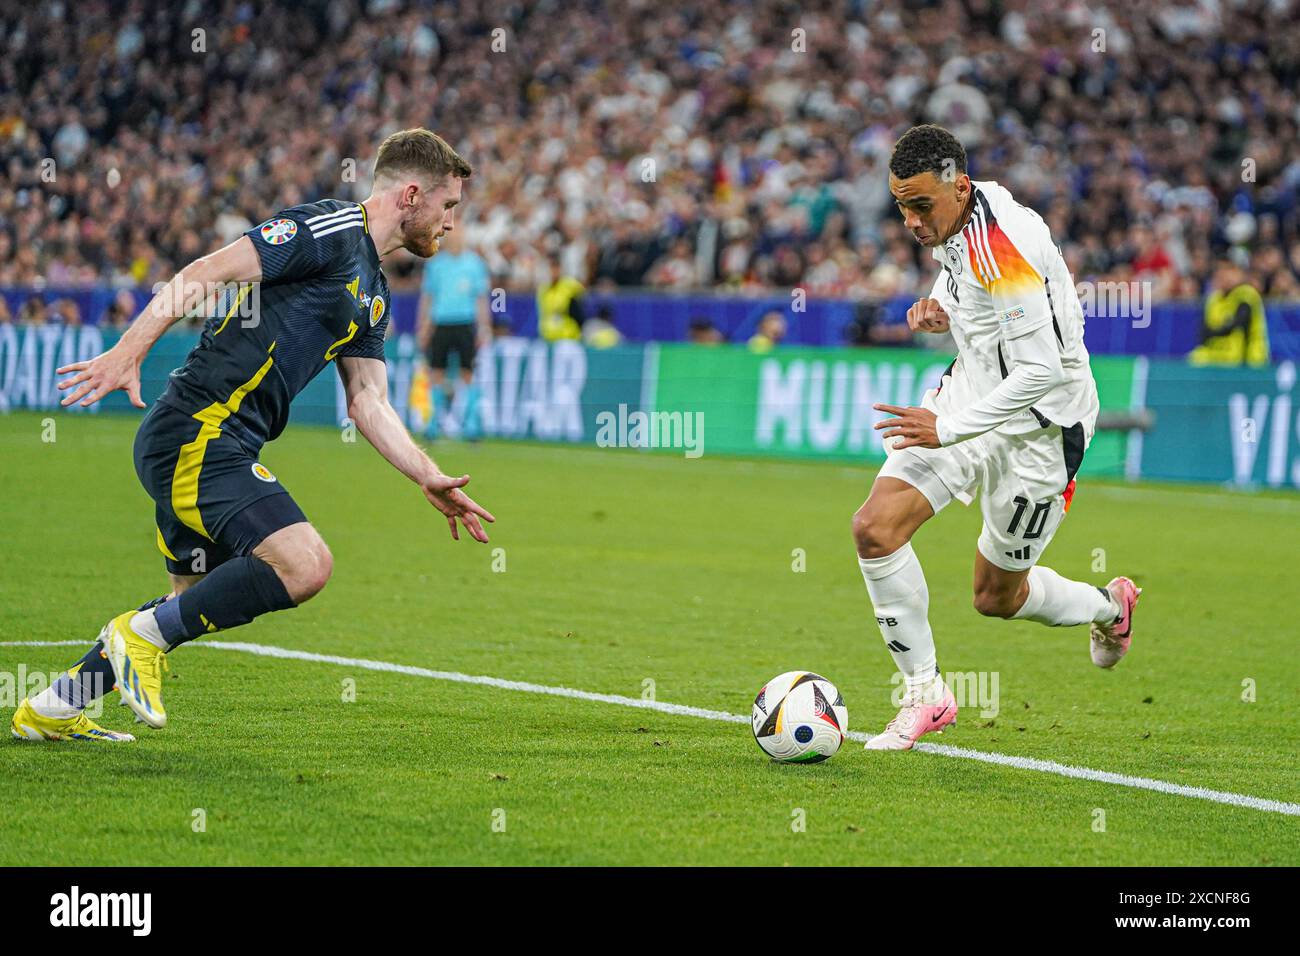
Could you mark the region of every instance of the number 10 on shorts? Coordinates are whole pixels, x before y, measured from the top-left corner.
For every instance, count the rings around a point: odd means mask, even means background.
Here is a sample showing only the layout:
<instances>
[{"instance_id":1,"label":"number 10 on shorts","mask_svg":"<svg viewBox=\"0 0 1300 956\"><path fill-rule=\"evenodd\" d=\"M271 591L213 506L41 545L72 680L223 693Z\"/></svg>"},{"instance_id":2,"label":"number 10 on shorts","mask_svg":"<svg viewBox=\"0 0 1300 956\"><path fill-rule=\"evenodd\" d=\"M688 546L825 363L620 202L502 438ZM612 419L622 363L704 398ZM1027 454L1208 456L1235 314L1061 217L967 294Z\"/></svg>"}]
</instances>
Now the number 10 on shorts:
<instances>
[{"instance_id":1,"label":"number 10 on shorts","mask_svg":"<svg viewBox=\"0 0 1300 956\"><path fill-rule=\"evenodd\" d=\"M1021 538L1026 540L1040 538L1052 501L1036 502L1025 528ZM1027 508L1031 502L1023 496L1016 496L1013 500L1016 506L1006 533L1011 536L1015 534Z\"/></svg>"}]
</instances>

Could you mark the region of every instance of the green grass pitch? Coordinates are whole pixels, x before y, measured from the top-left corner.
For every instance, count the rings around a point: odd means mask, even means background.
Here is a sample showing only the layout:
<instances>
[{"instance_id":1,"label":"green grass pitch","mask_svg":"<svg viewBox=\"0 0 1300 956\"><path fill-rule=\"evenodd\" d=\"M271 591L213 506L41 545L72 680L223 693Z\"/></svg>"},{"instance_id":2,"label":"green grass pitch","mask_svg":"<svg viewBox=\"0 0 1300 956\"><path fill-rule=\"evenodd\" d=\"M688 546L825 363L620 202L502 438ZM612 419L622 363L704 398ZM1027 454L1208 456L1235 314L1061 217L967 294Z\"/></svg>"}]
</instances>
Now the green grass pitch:
<instances>
[{"instance_id":1,"label":"green grass pitch","mask_svg":"<svg viewBox=\"0 0 1300 956\"><path fill-rule=\"evenodd\" d=\"M6 810L0 817L0 864L335 864L1295 864L1300 861L1300 817L925 753L869 755L850 741L833 760L814 766L775 765L762 756L745 725L317 662L273 659L190 645L172 655L167 726L127 746L0 744ZM784 669L816 669L842 688L853 730L878 730L891 715L892 664L873 621L848 530L873 474L865 468L506 443L435 448L446 470L472 474L471 492L498 516L490 545L451 541L442 518L362 440L350 445L329 429L292 428L262 459L293 493L334 550L335 578L313 602L217 638L640 698L651 680L657 700L747 715L757 688ZM954 506L918 534L942 670L997 672L1001 712L986 720L971 706L938 742L1285 801L1300 801L1295 541L1300 540L1300 502L1295 498L1083 480L1045 564L1096 584L1125 572L1145 587L1132 654L1109 674L1089 664L1087 631L982 619L971 609L970 584L979 510ZM41 414L0 415L0 641L92 640L105 619L165 589L149 503L131 469L132 418L57 415L57 441L43 442ZM11 697L18 670L56 672L78 656L72 647L0 647L0 665ZM112 704L102 722L127 728L127 710ZM806 554L806 571L792 571L795 548Z\"/></svg>"}]
</instances>

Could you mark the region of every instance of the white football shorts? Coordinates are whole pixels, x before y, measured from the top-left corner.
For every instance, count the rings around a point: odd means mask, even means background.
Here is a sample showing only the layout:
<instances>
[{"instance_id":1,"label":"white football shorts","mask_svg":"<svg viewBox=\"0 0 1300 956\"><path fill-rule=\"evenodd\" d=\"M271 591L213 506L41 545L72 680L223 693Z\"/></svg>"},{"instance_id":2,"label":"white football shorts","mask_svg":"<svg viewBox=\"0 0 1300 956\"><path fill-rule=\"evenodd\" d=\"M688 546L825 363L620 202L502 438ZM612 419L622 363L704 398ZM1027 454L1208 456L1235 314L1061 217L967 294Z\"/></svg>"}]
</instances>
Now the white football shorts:
<instances>
[{"instance_id":1,"label":"white football shorts","mask_svg":"<svg viewBox=\"0 0 1300 956\"><path fill-rule=\"evenodd\" d=\"M891 452L878 475L900 479L922 491L937 514L955 498L969 505L978 493L984 525L978 541L978 550L991 564L1008 571L1022 571L1033 567L1054 536L1068 510L1074 489L1074 477L1093 432L1093 421L1066 427L1052 424L1019 434L1008 434L997 430L939 449L911 447Z\"/></svg>"}]
</instances>

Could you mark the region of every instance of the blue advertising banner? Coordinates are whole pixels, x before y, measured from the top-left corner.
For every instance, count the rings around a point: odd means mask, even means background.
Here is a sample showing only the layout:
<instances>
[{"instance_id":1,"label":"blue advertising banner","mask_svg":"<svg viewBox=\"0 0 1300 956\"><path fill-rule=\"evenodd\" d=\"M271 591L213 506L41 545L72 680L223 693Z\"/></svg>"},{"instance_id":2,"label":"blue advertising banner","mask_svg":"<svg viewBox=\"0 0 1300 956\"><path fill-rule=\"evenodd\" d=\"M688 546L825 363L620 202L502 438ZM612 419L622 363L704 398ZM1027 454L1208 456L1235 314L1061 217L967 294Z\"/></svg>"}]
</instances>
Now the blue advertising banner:
<instances>
[{"instance_id":1,"label":"blue advertising banner","mask_svg":"<svg viewBox=\"0 0 1300 956\"><path fill-rule=\"evenodd\" d=\"M1247 487L1300 488L1300 415L1293 397L1296 383L1296 366L1292 361L1264 368L1194 368L1178 362L1150 361L1144 404L1155 415L1154 427L1143 437L1139 468L1141 477L1226 483Z\"/></svg>"},{"instance_id":2,"label":"blue advertising banner","mask_svg":"<svg viewBox=\"0 0 1300 956\"><path fill-rule=\"evenodd\" d=\"M779 350L764 358L734 346L624 346L600 350L569 341L555 343L505 336L482 350L476 370L484 432L491 437L597 444L635 428L638 413L663 409L690 417L707 409L713 443L699 436L696 448L743 454L768 453L810 458L879 459L836 424L836 405L824 394L832 385L847 392L849 363L859 376L870 362L909 369L912 383L938 360L927 350ZM1300 488L1300 410L1295 402L1296 363L1288 361L1270 367L1207 368L1171 361L1098 357L1093 363L1106 410L1151 413L1151 429L1097 435L1087 463L1093 474L1222 483L1247 487ZM118 340L118 330L59 324L20 326L0 323L0 413L14 409L57 410L56 367L97 355ZM830 361L821 390L791 392L798 404L816 402L807 446L786 437L770 448L762 447L765 369L787 370L804 360ZM387 342L390 401L413 430L421 429L428 407L428 392L412 335L401 333ZM339 376L327 371L312 381L293 403L294 423L339 426L348 418ZM197 329L172 330L157 343L142 366L142 396L151 403L197 340ZM138 413L120 391L88 409L68 409L68 414ZM819 381L814 367L808 385Z\"/></svg>"},{"instance_id":3,"label":"blue advertising banner","mask_svg":"<svg viewBox=\"0 0 1300 956\"><path fill-rule=\"evenodd\" d=\"M92 358L118 339L120 333L102 330L93 326L65 326L57 324L34 326L20 326L9 323L0 323L0 413L19 408L48 409L57 407L60 396L56 387L58 378L53 370L64 365ZM129 408L129 403L122 397L122 404Z\"/></svg>"},{"instance_id":4,"label":"blue advertising banner","mask_svg":"<svg viewBox=\"0 0 1300 956\"><path fill-rule=\"evenodd\" d=\"M592 351L573 341L550 343L507 336L496 340L480 353L477 371L484 431L488 436L578 442L595 441L600 412L640 406L645 348L639 345ZM16 409L54 410L60 406L55 368L99 354L118 340L121 331L90 326L18 326L4 324L0 326L0 412ZM413 428L423 427L425 404L418 390L411 402L418 373L414 337L403 333L386 342L390 400L401 417ZM327 369L293 400L293 423L339 426L347 417L345 396L338 376ZM171 371L180 366L198 338L198 330L172 330L156 343L142 364L142 396L148 404L161 394ZM76 414L98 414L102 411L136 413L124 393L116 392L87 409L73 408L64 411Z\"/></svg>"},{"instance_id":5,"label":"blue advertising banner","mask_svg":"<svg viewBox=\"0 0 1300 956\"><path fill-rule=\"evenodd\" d=\"M496 340L480 354L475 373L482 391L481 410L485 433L498 437L581 442L595 441L600 425L597 417L603 412L616 412L620 406L636 408L641 404L645 347L625 346L602 350L588 349L573 340L553 343L511 337Z\"/></svg>"}]
</instances>

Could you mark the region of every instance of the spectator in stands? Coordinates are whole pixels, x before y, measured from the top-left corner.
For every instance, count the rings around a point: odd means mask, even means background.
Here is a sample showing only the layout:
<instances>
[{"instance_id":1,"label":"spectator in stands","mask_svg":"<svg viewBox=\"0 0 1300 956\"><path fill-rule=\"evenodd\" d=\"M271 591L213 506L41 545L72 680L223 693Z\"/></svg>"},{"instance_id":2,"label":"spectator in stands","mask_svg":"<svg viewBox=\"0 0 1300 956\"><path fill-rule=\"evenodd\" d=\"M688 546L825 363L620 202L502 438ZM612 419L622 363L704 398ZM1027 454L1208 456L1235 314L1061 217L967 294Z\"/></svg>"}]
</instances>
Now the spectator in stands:
<instances>
[{"instance_id":1,"label":"spectator in stands","mask_svg":"<svg viewBox=\"0 0 1300 956\"><path fill-rule=\"evenodd\" d=\"M1192 299L1200 298L1208 292L1214 276L1214 259L1207 244L1202 244L1192 249L1189 254L1189 264L1187 274L1179 276L1170 294L1175 298Z\"/></svg>"},{"instance_id":2,"label":"spectator in stands","mask_svg":"<svg viewBox=\"0 0 1300 956\"><path fill-rule=\"evenodd\" d=\"M567 339L577 340L582 338L582 328L585 317L583 299L586 291L582 283L563 271L559 252L552 254L549 260L549 279L537 289L538 330L541 337L548 341Z\"/></svg>"},{"instance_id":3,"label":"spectator in stands","mask_svg":"<svg viewBox=\"0 0 1300 956\"><path fill-rule=\"evenodd\" d=\"M813 242L807 248L807 263L801 285L809 295L817 297L833 297L839 290L842 272L840 262L829 254L826 245L821 242Z\"/></svg>"},{"instance_id":4,"label":"spectator in stands","mask_svg":"<svg viewBox=\"0 0 1300 956\"><path fill-rule=\"evenodd\" d=\"M856 302L853 320L845 327L844 336L847 344L860 347L871 346L903 346L912 345L914 336L905 322L889 322L886 317L883 303L878 300L868 299Z\"/></svg>"},{"instance_id":5,"label":"spectator in stands","mask_svg":"<svg viewBox=\"0 0 1300 956\"><path fill-rule=\"evenodd\" d=\"M779 310L774 309L765 312L759 321L757 331L748 341L748 346L751 351L758 353L765 353L770 351L784 339L787 331L787 323L783 313Z\"/></svg>"},{"instance_id":6,"label":"spectator in stands","mask_svg":"<svg viewBox=\"0 0 1300 956\"><path fill-rule=\"evenodd\" d=\"M1162 301L1168 298L1174 282L1174 262L1162 244L1157 240L1155 230L1148 224L1140 223L1130 231L1133 254L1131 265L1133 281L1151 283L1151 297L1153 301Z\"/></svg>"},{"instance_id":7,"label":"spectator in stands","mask_svg":"<svg viewBox=\"0 0 1300 956\"><path fill-rule=\"evenodd\" d=\"M546 259L529 243L512 238L503 238L494 253L490 252L487 257L493 285L511 292L533 292L539 284L549 281L549 267Z\"/></svg>"},{"instance_id":8,"label":"spectator in stands","mask_svg":"<svg viewBox=\"0 0 1300 956\"><path fill-rule=\"evenodd\" d=\"M657 261L650 269L647 280L650 285L657 288L680 289L688 289L696 286L695 265L689 241L680 237L673 242L668 253Z\"/></svg>"},{"instance_id":9,"label":"spectator in stands","mask_svg":"<svg viewBox=\"0 0 1300 956\"><path fill-rule=\"evenodd\" d=\"M740 290L754 282L756 278L752 268L754 257L754 250L749 238L750 226L746 219L736 217L727 220L723 227L725 243L719 261L719 270L723 284L734 290Z\"/></svg>"},{"instance_id":10,"label":"spectator in stands","mask_svg":"<svg viewBox=\"0 0 1300 956\"><path fill-rule=\"evenodd\" d=\"M1259 249L1253 263L1260 281L1261 290L1264 298L1278 300L1291 300L1300 299L1300 281L1292 271L1282 250L1278 245Z\"/></svg>"},{"instance_id":11,"label":"spectator in stands","mask_svg":"<svg viewBox=\"0 0 1300 956\"><path fill-rule=\"evenodd\" d=\"M120 289L114 296L112 301L99 322L102 327L124 330L136 316L137 312L135 298L130 289Z\"/></svg>"},{"instance_id":12,"label":"spectator in stands","mask_svg":"<svg viewBox=\"0 0 1300 956\"><path fill-rule=\"evenodd\" d=\"M1218 262L1214 280L1214 288L1206 299L1201 343L1188 357L1194 365L1253 366L1267 365L1270 357L1266 319L1263 301L1258 290L1250 283L1244 270L1229 257Z\"/></svg>"},{"instance_id":13,"label":"spectator in stands","mask_svg":"<svg viewBox=\"0 0 1300 956\"><path fill-rule=\"evenodd\" d=\"M41 326L47 323L47 308L45 302L38 296L31 296L21 305L18 317L19 324L30 326Z\"/></svg>"},{"instance_id":14,"label":"spectator in stands","mask_svg":"<svg viewBox=\"0 0 1300 956\"><path fill-rule=\"evenodd\" d=\"M713 322L706 317L696 316L689 321L687 340L693 344L706 345L717 345L724 341L723 335Z\"/></svg>"},{"instance_id":15,"label":"spectator in stands","mask_svg":"<svg viewBox=\"0 0 1300 956\"><path fill-rule=\"evenodd\" d=\"M805 268L804 258L794 244L784 242L776 247L770 259L767 274L769 284L782 289L792 289L800 284Z\"/></svg>"},{"instance_id":16,"label":"spectator in stands","mask_svg":"<svg viewBox=\"0 0 1300 956\"><path fill-rule=\"evenodd\" d=\"M598 261L596 274L597 282L625 287L643 285L648 269L658 256L659 246L653 238L640 231L635 223L625 218L617 218L614 224L612 235L604 247Z\"/></svg>"},{"instance_id":17,"label":"spectator in stands","mask_svg":"<svg viewBox=\"0 0 1300 956\"><path fill-rule=\"evenodd\" d=\"M56 300L49 310L49 321L54 324L59 324L69 328L76 328L81 326L81 315L80 308L74 300L65 297Z\"/></svg>"},{"instance_id":18,"label":"spectator in stands","mask_svg":"<svg viewBox=\"0 0 1300 956\"><path fill-rule=\"evenodd\" d=\"M595 310L595 315L587 319L582 325L582 340L588 347L602 349L609 348L619 345L622 341L622 337L614 323L614 316L612 308L607 304L602 304Z\"/></svg>"},{"instance_id":19,"label":"spectator in stands","mask_svg":"<svg viewBox=\"0 0 1300 956\"><path fill-rule=\"evenodd\" d=\"M884 168L893 139L918 119L946 122L968 143L974 177L999 180L1047 218L1084 279L1149 278L1182 295L1207 278L1195 265L1236 245L1268 295L1290 293L1266 249L1287 248L1293 276L1300 276L1300 162L1295 90L1300 87L1300 21L1292 4L1212 0L1096 6L1074 0L1040 17L1023 1L919 4L896 0L831 0L808 16L809 54L790 54L786 0L720 0L647 17L639 5L515 4L501 8L511 54L482 59L483 14L473 5L329 0L328 4L24 4L0 19L0 139L0 286L149 285L283 206L324 196L363 199L368 184L339 177L346 160L367 168L361 145L437 110L436 122L479 168L465 225L479 226L494 285L530 293L549 280L543 248L550 233L563 233L565 270L584 286L638 287L660 261L659 285L720 284L744 294L813 285L834 295L865 282L875 295L925 295L937 266L899 230ZM402 252L384 261L394 291L418 286L420 264ZM1080 23L1105 27L1107 50L1100 55ZM206 27L210 53L195 58L188 38ZM1128 236L1138 222L1150 223L1152 242ZM45 158L58 162L54 181L41 178ZM110 61L83 56L95 47L109 50Z\"/></svg>"}]
</instances>

